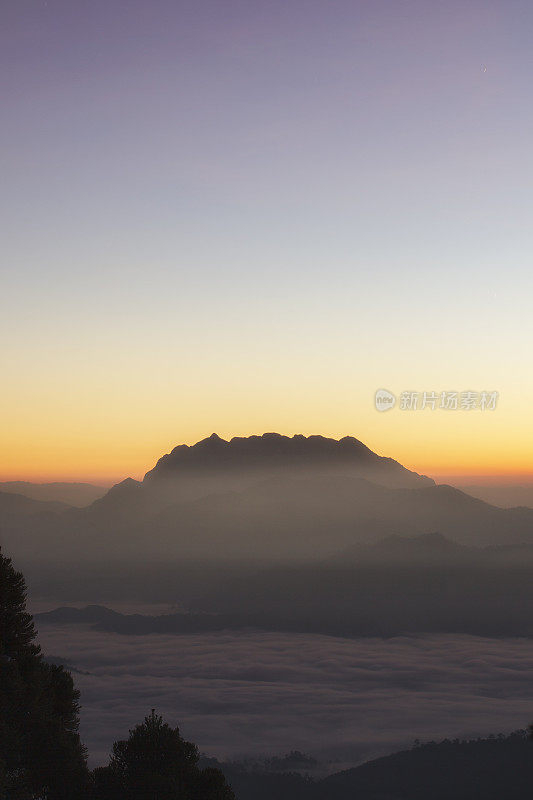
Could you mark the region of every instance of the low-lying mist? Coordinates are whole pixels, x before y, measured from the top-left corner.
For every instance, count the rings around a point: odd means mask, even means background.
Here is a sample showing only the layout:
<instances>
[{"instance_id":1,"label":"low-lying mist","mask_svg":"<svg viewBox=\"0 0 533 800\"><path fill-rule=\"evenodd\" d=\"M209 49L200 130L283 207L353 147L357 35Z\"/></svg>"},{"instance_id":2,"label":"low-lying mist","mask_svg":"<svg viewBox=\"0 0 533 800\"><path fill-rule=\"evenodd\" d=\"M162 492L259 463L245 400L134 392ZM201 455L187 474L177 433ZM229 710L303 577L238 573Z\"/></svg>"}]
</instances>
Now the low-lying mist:
<instances>
[{"instance_id":1,"label":"low-lying mist","mask_svg":"<svg viewBox=\"0 0 533 800\"><path fill-rule=\"evenodd\" d=\"M297 749L315 756L332 772L411 744L414 739L439 739L449 736L474 736L515 729L522 724L531 700L530 674L533 667L533 642L525 639L494 640L479 637L440 635L348 640L327 636L250 631L199 634L126 636L90 630L83 625L39 626L39 640L47 654L72 666L77 686L81 689L82 731L93 765L106 762L111 743L145 716L151 707L160 710L206 753L222 758L284 753Z\"/></svg>"}]
</instances>

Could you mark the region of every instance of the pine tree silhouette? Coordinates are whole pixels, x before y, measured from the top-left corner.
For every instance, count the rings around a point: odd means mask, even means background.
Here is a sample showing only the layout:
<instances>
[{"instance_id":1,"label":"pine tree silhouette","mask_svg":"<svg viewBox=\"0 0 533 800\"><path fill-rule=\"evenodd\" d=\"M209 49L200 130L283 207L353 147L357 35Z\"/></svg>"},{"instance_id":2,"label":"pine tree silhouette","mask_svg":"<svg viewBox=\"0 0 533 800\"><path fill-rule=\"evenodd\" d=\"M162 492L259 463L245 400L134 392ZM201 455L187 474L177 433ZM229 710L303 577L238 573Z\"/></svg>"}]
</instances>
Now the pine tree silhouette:
<instances>
[{"instance_id":1,"label":"pine tree silhouette","mask_svg":"<svg viewBox=\"0 0 533 800\"><path fill-rule=\"evenodd\" d=\"M11 560L0 554L0 786L4 796L20 799L44 797L48 800L70 800L84 797L89 788L89 775L85 760L85 752L78 735L79 716L78 693L75 689L70 674L61 667L46 663L35 640L36 634L31 615L26 612L26 587L22 574L14 569Z\"/></svg>"},{"instance_id":2,"label":"pine tree silhouette","mask_svg":"<svg viewBox=\"0 0 533 800\"><path fill-rule=\"evenodd\" d=\"M178 728L172 728L152 709L151 714L145 718L143 723L131 730L128 740L114 742L109 766L95 770L94 776L98 800L234 800L234 794L228 786L222 773L216 769L199 770L198 765L198 747L182 738Z\"/></svg>"}]
</instances>

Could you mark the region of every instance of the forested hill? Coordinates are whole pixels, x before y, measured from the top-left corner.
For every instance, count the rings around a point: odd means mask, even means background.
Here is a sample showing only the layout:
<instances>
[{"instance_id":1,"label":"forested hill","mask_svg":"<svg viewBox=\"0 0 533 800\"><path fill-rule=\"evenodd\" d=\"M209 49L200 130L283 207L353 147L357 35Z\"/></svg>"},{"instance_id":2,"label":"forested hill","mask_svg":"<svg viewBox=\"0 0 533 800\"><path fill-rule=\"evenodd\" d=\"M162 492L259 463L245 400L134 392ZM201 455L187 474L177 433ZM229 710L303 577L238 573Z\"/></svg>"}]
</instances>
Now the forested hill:
<instances>
[{"instance_id":1,"label":"forested hill","mask_svg":"<svg viewBox=\"0 0 533 800\"><path fill-rule=\"evenodd\" d=\"M518 731L509 735L473 740L447 740L416 745L410 750L400 752L368 762L356 768L334 774L322 780L314 780L296 772L280 774L266 764L264 768L246 766L242 764L210 762L222 769L239 800L324 800L430 800L523 800L531 795L533 784L533 743L529 740L525 731Z\"/></svg>"}]
</instances>

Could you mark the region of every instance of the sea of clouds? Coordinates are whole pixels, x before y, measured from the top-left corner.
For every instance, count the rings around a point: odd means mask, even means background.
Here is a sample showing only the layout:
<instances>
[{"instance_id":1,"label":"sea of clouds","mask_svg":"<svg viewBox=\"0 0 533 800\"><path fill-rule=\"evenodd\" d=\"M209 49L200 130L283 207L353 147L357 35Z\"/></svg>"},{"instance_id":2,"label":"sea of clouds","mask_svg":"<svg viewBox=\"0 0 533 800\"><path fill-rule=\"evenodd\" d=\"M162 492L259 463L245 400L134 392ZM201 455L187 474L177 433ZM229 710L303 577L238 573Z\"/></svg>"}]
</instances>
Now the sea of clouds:
<instances>
[{"instance_id":1,"label":"sea of clouds","mask_svg":"<svg viewBox=\"0 0 533 800\"><path fill-rule=\"evenodd\" d=\"M254 631L183 635L124 636L95 631L84 625L43 625L38 637L45 654L69 664L82 697L82 737L89 749L91 765L105 763L113 740L126 737L129 730L154 708L172 725L179 725L182 735L198 744L202 751L220 758L280 754L296 749L315 755L333 771L411 744L415 738L426 740L504 732L525 727L533 718L533 641L525 639L492 639L463 635L431 635L351 640L318 635L273 633Z\"/></svg>"}]
</instances>

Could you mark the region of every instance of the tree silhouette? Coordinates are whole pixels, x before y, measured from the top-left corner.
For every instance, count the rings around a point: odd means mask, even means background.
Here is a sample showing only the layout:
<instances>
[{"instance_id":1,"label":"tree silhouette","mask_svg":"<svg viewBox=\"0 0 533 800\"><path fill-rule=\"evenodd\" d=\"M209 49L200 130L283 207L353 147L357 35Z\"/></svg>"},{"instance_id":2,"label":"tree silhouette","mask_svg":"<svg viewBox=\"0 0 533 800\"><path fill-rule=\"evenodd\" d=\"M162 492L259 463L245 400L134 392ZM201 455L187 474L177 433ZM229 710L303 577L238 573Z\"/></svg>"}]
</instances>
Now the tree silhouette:
<instances>
[{"instance_id":1,"label":"tree silhouette","mask_svg":"<svg viewBox=\"0 0 533 800\"><path fill-rule=\"evenodd\" d=\"M79 718L78 693L75 689L70 674L61 667L46 663L35 640L36 634L31 615L26 612L26 588L23 576L13 568L11 560L0 554L0 789L3 797L15 797L19 800L39 797L48 800L70 800L74 797L82 798L88 789L89 777L85 761L85 752L78 735Z\"/></svg>"},{"instance_id":2,"label":"tree silhouette","mask_svg":"<svg viewBox=\"0 0 533 800\"><path fill-rule=\"evenodd\" d=\"M114 742L109 766L94 771L96 793L99 800L234 800L234 794L228 786L222 773L216 769L199 770L198 765L199 757L197 747L182 738L177 727L172 729L153 709L151 715L145 718L144 722L131 730L128 740Z\"/></svg>"}]
</instances>

